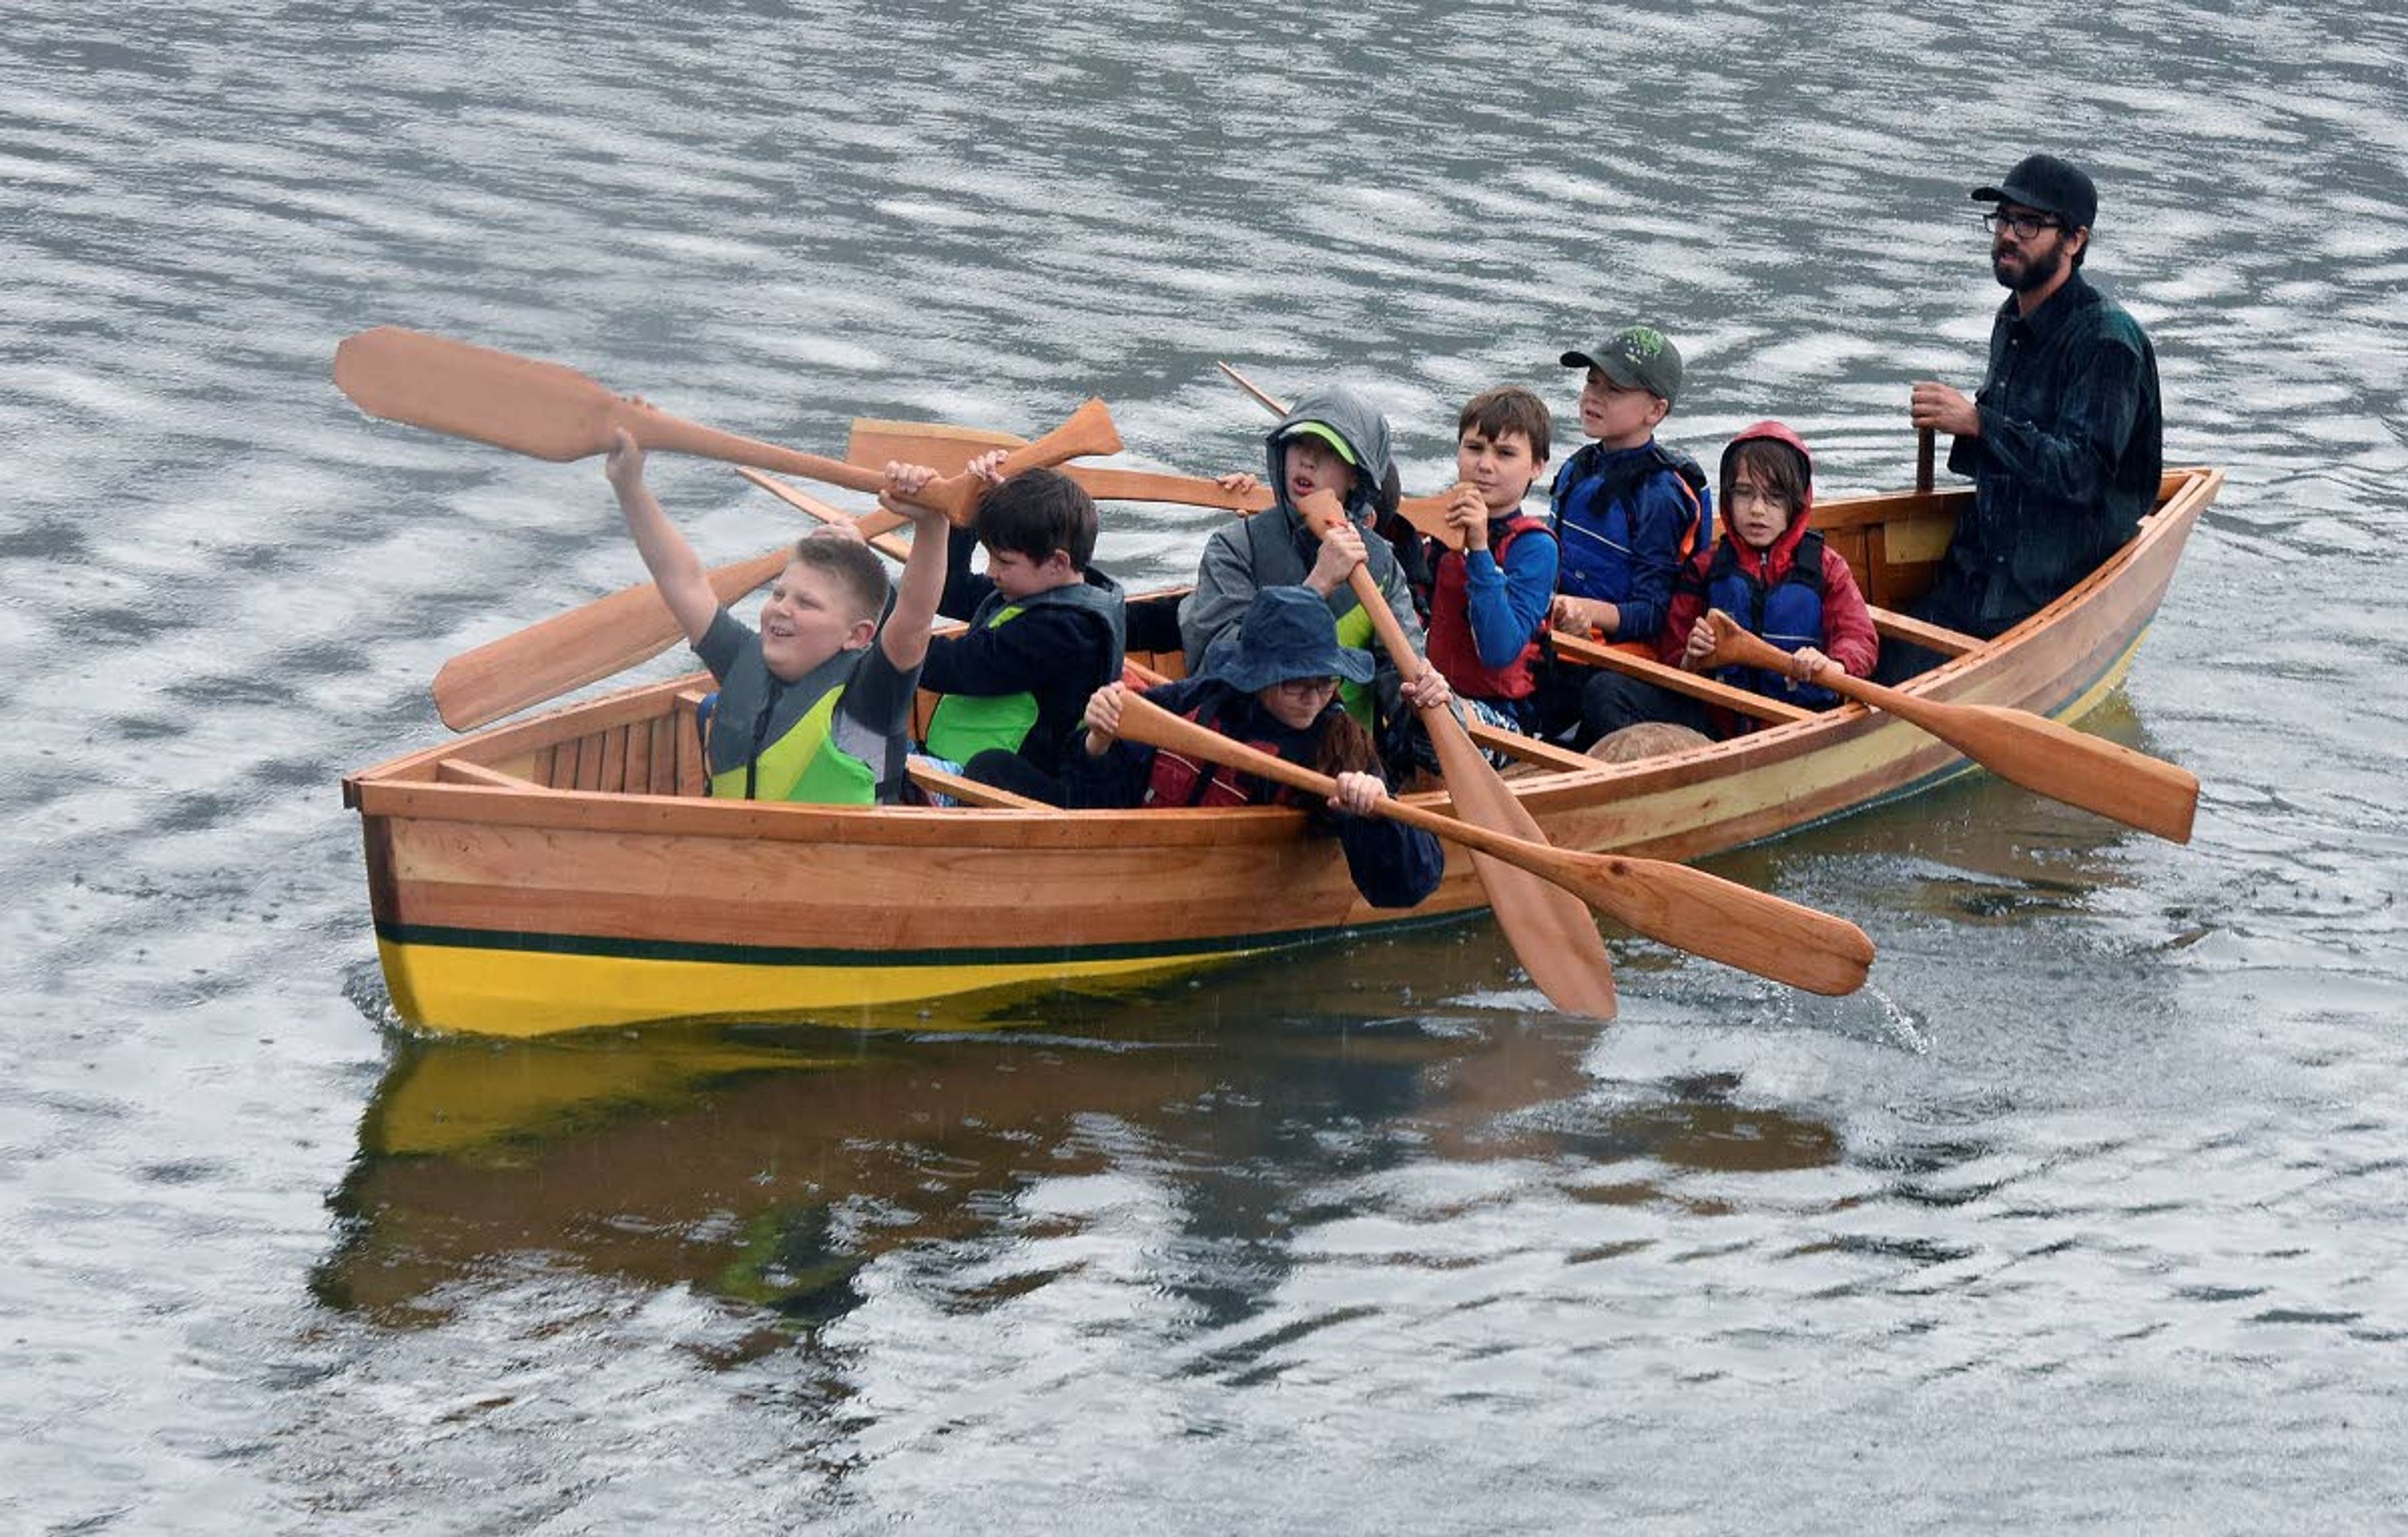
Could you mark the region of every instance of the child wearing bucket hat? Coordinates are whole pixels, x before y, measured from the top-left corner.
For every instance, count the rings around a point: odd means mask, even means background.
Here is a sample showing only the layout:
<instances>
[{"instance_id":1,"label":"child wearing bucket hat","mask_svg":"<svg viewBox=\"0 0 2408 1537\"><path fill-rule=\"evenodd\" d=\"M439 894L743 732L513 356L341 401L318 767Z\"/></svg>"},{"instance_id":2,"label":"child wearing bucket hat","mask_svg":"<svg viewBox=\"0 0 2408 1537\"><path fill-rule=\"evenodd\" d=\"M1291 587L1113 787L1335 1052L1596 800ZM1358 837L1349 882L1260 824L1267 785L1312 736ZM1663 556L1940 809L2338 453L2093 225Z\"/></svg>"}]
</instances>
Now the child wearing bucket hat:
<instances>
[{"instance_id":1,"label":"child wearing bucket hat","mask_svg":"<svg viewBox=\"0 0 2408 1537\"><path fill-rule=\"evenodd\" d=\"M1084 716L1083 751L1071 754L1068 779L1073 805L1091 807L1228 807L1278 804L1304 807L1333 822L1356 888L1374 907L1412 907L1429 896L1443 874L1443 853L1430 835L1368 813L1389 789L1371 737L1338 702L1341 682L1367 683L1374 674L1370 654L1340 642L1336 622L1322 596L1303 586L1274 586L1255 593L1234 641L1215 647L1198 675L1144 691L1147 701L1229 738L1336 778L1339 792L1323 804L1240 771L1117 738L1126 685L1110 684L1091 697Z\"/></svg>"}]
</instances>

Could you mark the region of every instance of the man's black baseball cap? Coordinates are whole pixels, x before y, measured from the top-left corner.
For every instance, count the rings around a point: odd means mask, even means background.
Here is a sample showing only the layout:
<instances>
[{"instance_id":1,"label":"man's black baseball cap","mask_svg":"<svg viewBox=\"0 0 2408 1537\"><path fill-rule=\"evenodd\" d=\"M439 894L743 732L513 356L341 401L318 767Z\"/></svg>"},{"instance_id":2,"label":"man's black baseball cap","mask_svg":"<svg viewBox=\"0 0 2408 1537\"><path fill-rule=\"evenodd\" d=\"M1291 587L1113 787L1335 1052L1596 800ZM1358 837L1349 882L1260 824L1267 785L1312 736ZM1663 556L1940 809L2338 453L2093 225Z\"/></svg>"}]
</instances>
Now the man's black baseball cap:
<instances>
[{"instance_id":1,"label":"man's black baseball cap","mask_svg":"<svg viewBox=\"0 0 2408 1537\"><path fill-rule=\"evenodd\" d=\"M2000 185L1978 187L1970 194L1973 201L2008 202L2058 217L2070 230L2091 226L2097 211L2097 191L2089 176L2071 162L2046 154L2034 154L2018 163Z\"/></svg>"}]
</instances>

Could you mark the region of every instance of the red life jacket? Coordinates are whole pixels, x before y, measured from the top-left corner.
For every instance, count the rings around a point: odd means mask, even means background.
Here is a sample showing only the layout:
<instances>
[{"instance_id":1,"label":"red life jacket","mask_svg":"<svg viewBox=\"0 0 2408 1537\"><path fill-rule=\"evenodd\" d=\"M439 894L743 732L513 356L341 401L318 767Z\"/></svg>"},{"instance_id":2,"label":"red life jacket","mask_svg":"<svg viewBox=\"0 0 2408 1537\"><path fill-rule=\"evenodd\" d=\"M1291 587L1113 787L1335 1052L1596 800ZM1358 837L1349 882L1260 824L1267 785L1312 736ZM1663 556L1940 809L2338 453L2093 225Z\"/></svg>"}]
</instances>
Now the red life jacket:
<instances>
[{"instance_id":1,"label":"red life jacket","mask_svg":"<svg viewBox=\"0 0 2408 1537\"><path fill-rule=\"evenodd\" d=\"M1277 802L1289 798L1283 787L1226 766L1194 760L1169 748L1160 747L1155 750L1141 806L1159 808L1204 807L1227 808ZM1207 699L1184 713L1184 718L1268 754L1309 764L1293 750L1283 754L1280 742L1241 738L1223 729L1212 700ZM1292 738L1289 746L1309 745L1308 739Z\"/></svg>"},{"instance_id":2,"label":"red life jacket","mask_svg":"<svg viewBox=\"0 0 2408 1537\"><path fill-rule=\"evenodd\" d=\"M1545 630L1544 619L1515 658L1501 668L1490 668L1482 664L1469 617L1467 555L1448 551L1438 563L1428 621L1427 655L1457 693L1470 697L1517 699L1528 697L1537 687L1533 666L1541 654L1538 635ZM1547 530L1545 521L1520 513L1491 524L1490 551L1501 570L1511 544L1525 533Z\"/></svg>"}]
</instances>

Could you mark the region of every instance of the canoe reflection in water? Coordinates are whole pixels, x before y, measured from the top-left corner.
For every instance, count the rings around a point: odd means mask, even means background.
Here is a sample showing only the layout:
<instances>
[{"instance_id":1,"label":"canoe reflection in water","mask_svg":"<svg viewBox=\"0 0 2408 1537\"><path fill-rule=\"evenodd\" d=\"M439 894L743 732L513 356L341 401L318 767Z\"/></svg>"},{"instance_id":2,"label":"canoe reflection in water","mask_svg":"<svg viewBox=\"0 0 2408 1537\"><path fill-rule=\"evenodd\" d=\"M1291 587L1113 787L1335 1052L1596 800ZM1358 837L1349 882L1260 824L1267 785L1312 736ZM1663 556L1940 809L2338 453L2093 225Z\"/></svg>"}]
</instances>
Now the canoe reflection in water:
<instances>
[{"instance_id":1,"label":"canoe reflection in water","mask_svg":"<svg viewBox=\"0 0 2408 1537\"><path fill-rule=\"evenodd\" d=\"M1277 1290L1296 1234L1349 1214L1346 1182L1418 1162L1558 1161L1580 1199L1648 1200L1644 1175L1595 1191L1598 1161L1742 1172L1837 1162L1841 1140L1818 1122L1732 1101L1735 1080L1696 1076L1601 1101L1584 1060L1598 1038L1586 1021L1448 1007L1366 1026L1358 978L1369 964L1480 992L1492 954L1441 936L1383 947L1368 962L1288 966L1239 988L1167 988L1149 1000L1049 998L1042 1014L928 1019L920 1032L732 1027L511 1043L405 1040L364 1118L359 1156L333 1200L342 1235L313 1278L321 1301L385 1325L437 1324L471 1295L552 1268L696 1292L761 1314L749 1352L843 1314L862 1301L861 1271L896 1251L968 1246L986 1261L946 1269L942 1307L975 1312L1044 1286L1082 1263L994 1267L994 1250L1076 1235L1085 1217L1031 1194L1051 1182L1102 1178L1147 1187L1179 1237L1146 1248L1168 1289L1211 1323L1250 1316Z\"/></svg>"}]
</instances>

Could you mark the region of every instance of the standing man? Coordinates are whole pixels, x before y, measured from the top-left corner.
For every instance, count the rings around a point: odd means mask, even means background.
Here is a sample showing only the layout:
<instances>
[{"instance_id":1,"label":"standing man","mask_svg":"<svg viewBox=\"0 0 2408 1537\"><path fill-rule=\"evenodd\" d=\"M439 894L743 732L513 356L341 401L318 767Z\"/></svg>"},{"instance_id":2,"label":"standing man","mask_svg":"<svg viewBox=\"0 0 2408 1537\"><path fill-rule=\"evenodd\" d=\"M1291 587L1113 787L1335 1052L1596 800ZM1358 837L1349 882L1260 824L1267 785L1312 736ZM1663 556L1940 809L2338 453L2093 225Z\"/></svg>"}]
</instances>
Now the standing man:
<instances>
[{"instance_id":1,"label":"standing man","mask_svg":"<svg viewBox=\"0 0 2408 1537\"><path fill-rule=\"evenodd\" d=\"M1987 639L2001 633L2069 590L2130 538L2155 503L2162 470L2159 384L2151 343L2137 321L2086 282L2080 272L2097 208L2095 184L2081 168L2053 155L2034 154L2016 165L2000 185L1973 189L1971 198L1990 204L1993 275L2011 293L1993 323L1986 379L1973 397L1931 380L1912 386L1913 424L1954 435L1947 467L1974 481L1971 514L1959 520L1939 578L1914 610L1916 617ZM1938 663L1929 651L1885 647L1885 676L1911 676Z\"/></svg>"}]
</instances>

